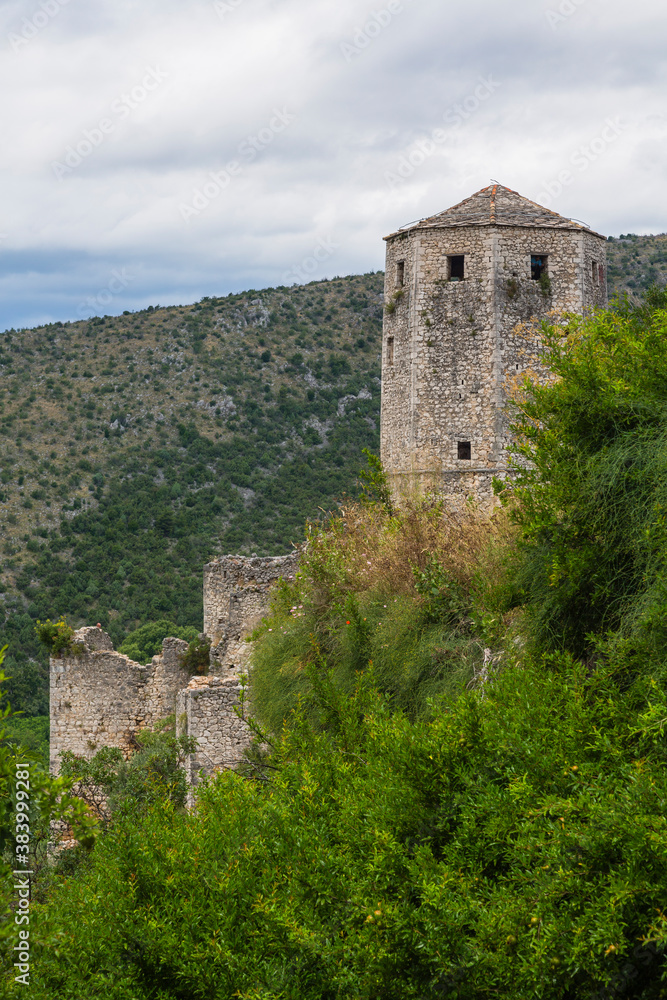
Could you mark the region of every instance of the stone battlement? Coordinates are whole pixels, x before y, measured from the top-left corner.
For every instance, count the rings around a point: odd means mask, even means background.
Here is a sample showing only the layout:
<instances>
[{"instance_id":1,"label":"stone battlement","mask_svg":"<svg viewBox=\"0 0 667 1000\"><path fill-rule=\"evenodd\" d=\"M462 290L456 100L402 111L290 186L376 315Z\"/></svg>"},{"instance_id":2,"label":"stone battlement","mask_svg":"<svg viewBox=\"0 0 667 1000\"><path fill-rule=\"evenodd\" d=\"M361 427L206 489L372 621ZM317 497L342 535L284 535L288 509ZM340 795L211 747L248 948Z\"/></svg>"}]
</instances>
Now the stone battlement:
<instances>
[{"instance_id":1,"label":"stone battlement","mask_svg":"<svg viewBox=\"0 0 667 1000\"><path fill-rule=\"evenodd\" d=\"M195 737L199 749L186 760L188 783L195 786L200 772L207 774L239 764L252 735L242 716L248 709L240 675L246 667L250 652L246 638L268 610L271 588L281 577L293 578L298 566L298 552L274 558L224 556L208 564L204 570L204 632L212 643L211 665L216 674L192 677L181 662L189 644L176 638L165 638L161 651L147 667L114 650L110 636L99 627L84 627L74 633L71 654L50 658L51 709L51 738L50 763L53 774L59 770L61 753L67 751L89 759L103 746L120 747L127 756L134 750L134 734L175 714L177 734Z\"/></svg>"},{"instance_id":2,"label":"stone battlement","mask_svg":"<svg viewBox=\"0 0 667 1000\"><path fill-rule=\"evenodd\" d=\"M288 555L277 557L248 557L227 555L217 558L204 567L204 632L212 641L212 665L224 671L242 672L247 664L247 645L244 641L268 611L270 590L280 578L293 579L297 571L300 553L296 551Z\"/></svg>"},{"instance_id":3,"label":"stone battlement","mask_svg":"<svg viewBox=\"0 0 667 1000\"><path fill-rule=\"evenodd\" d=\"M173 712L178 690L188 684L189 675L180 663L180 656L187 648L187 643L175 638L165 639L161 655L154 656L150 665L144 666L115 651L110 637L99 627L85 627L74 633L73 644L81 650L67 656L51 658L50 675L50 753L52 770L58 770L60 753L65 750L89 758L100 746L117 746L129 754L132 747L132 736L138 729L150 727Z\"/></svg>"}]
</instances>

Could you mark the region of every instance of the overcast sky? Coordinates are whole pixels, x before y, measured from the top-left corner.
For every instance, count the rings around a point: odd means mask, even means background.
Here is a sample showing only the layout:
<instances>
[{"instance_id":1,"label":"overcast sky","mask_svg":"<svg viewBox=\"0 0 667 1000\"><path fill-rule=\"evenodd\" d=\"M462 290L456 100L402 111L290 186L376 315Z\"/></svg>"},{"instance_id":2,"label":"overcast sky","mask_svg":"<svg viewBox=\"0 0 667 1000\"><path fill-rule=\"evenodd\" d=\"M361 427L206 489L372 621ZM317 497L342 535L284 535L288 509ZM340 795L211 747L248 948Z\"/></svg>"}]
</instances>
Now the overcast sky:
<instances>
[{"instance_id":1,"label":"overcast sky","mask_svg":"<svg viewBox=\"0 0 667 1000\"><path fill-rule=\"evenodd\" d=\"M608 235L667 231L666 23L664 2L645 0L514 0L503 4L486 0L146 0L1 0L0 9L1 78L0 329L196 300L200 297L383 268L383 236L403 225L448 207L494 180Z\"/></svg>"}]
</instances>

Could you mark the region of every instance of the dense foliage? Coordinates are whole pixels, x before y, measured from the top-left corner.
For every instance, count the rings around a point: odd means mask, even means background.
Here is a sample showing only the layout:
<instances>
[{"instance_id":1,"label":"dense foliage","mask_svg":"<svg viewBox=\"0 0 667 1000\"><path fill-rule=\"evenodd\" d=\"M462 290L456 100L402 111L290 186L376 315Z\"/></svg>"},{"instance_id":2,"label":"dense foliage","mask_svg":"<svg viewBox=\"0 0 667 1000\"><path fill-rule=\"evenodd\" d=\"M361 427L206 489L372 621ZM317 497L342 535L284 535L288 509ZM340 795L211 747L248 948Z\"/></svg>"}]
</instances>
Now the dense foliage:
<instances>
[{"instance_id":1,"label":"dense foliage","mask_svg":"<svg viewBox=\"0 0 667 1000\"><path fill-rule=\"evenodd\" d=\"M273 596L272 611L256 632L251 679L251 701L260 720L276 732L301 698L308 698L312 691L309 664L330 661L338 688L352 693L359 673L372 665L376 686L391 699L392 706L412 719L431 711L429 700L459 689L483 669L485 649L497 638L505 611L510 607L512 588L506 581L508 525L503 517L488 518L453 514L440 500L407 501L395 512L379 495L377 503L347 504L325 525L310 524L307 547L294 583L283 582Z\"/></svg>"},{"instance_id":2,"label":"dense foliage","mask_svg":"<svg viewBox=\"0 0 667 1000\"><path fill-rule=\"evenodd\" d=\"M185 804L187 789L183 765L186 757L196 749L196 742L192 737L174 735L173 717L151 730L140 730L134 736L135 748L128 758L116 747L103 747L88 759L76 755L69 751L64 751L61 756L60 774L71 782L73 791L90 809L95 816L106 824L114 813L128 810L136 817L136 810L165 799L182 808Z\"/></svg>"},{"instance_id":3,"label":"dense foliage","mask_svg":"<svg viewBox=\"0 0 667 1000\"><path fill-rule=\"evenodd\" d=\"M525 384L517 424L520 456L531 460L532 468L522 470L511 500L523 537L523 570L521 575L538 641L546 648L566 648L579 657L618 657L619 668L631 675L652 670L663 679L667 648L667 593L665 586L667 563L667 294L656 290L639 309L622 303L584 323L574 318L565 328L544 328L548 361L557 381L547 386Z\"/></svg>"},{"instance_id":4,"label":"dense foliage","mask_svg":"<svg viewBox=\"0 0 667 1000\"><path fill-rule=\"evenodd\" d=\"M322 716L316 727L296 717L274 742L265 781L251 781L229 772L207 786L194 813L181 813L167 800L146 814L126 813L96 850L93 867L63 881L38 920L39 949L32 994L37 998L135 1000L182 997L302 1000L326 998L543 998L583 1000L620 993L648 999L667 996L663 951L667 943L667 920L663 911L667 883L666 746L655 721L667 714L665 694L652 685L624 695L604 670L589 678L586 669L561 656L549 663L507 668L485 692L461 696L428 722L411 722L363 685L352 697L340 691L323 669L313 680Z\"/></svg>"},{"instance_id":5,"label":"dense foliage","mask_svg":"<svg viewBox=\"0 0 667 1000\"><path fill-rule=\"evenodd\" d=\"M181 627L167 620L162 619L156 622L149 623L129 633L119 648L119 652L142 664L149 664L153 656L159 654L162 649L163 640L169 636L190 642L197 639L199 633L197 629L191 626Z\"/></svg>"}]
</instances>

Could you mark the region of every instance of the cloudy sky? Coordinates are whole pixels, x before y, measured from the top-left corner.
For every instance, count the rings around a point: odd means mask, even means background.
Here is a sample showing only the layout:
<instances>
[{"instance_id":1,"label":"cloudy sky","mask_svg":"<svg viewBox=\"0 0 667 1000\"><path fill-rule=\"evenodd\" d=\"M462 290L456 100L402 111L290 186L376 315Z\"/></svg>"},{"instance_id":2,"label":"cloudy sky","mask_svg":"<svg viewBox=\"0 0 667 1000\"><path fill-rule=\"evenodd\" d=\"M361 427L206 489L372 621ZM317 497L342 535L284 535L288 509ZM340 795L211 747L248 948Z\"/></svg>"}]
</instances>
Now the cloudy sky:
<instances>
[{"instance_id":1,"label":"cloudy sky","mask_svg":"<svg viewBox=\"0 0 667 1000\"><path fill-rule=\"evenodd\" d=\"M205 296L382 268L385 235L398 227L452 205L494 179L606 234L666 232L667 117L666 90L667 18L660 0L513 0L505 4L482 0L44 0L0 0L1 92L0 329L166 304L191 302Z\"/></svg>"}]
</instances>

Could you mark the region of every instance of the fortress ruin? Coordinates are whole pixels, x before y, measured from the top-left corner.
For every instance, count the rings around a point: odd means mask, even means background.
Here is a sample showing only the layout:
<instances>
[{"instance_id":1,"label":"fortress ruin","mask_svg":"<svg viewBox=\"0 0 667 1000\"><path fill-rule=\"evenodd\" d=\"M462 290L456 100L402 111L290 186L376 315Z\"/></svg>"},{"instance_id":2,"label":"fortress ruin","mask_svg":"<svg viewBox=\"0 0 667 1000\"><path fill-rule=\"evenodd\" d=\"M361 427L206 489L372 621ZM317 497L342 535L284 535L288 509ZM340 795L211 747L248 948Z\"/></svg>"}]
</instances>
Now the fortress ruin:
<instances>
[{"instance_id":1,"label":"fortress ruin","mask_svg":"<svg viewBox=\"0 0 667 1000\"><path fill-rule=\"evenodd\" d=\"M399 229L386 238L385 301L382 366L381 458L395 492L434 489L459 500L469 496L484 505L492 502L492 479L506 477L508 468L509 422L506 404L512 383L529 371L544 376L540 355L540 320L569 313L584 314L607 304L606 267L606 239L583 224L559 215L496 183L445 211Z\"/></svg>"},{"instance_id":2,"label":"fortress ruin","mask_svg":"<svg viewBox=\"0 0 667 1000\"><path fill-rule=\"evenodd\" d=\"M61 753L66 750L88 759L103 746L118 746L128 755L134 747L134 733L175 714L177 735L193 736L198 742L198 750L185 761L189 784L195 785L200 773L208 774L238 764L251 739L250 730L237 710L246 715L244 673L247 667L248 647L246 638L268 610L270 589L280 577L293 578L298 564L298 553L275 558L222 556L204 567L204 633L211 642L210 673L192 677L180 662L189 644L176 638L165 638L161 653L146 667L115 651L110 637L99 627L84 627L75 633L73 643L81 650L75 654L50 659L50 761L52 773L58 773Z\"/></svg>"},{"instance_id":3,"label":"fortress ruin","mask_svg":"<svg viewBox=\"0 0 667 1000\"><path fill-rule=\"evenodd\" d=\"M539 322L568 312L584 314L607 303L605 238L582 224L552 212L495 183L446 211L399 229L387 238L382 373L381 456L394 491L435 489L458 502L469 495L482 504L492 503L492 478L508 475L509 423L506 404L513 381L530 370L540 378L546 374L540 357ZM204 566L204 634L211 642L210 673L190 678L181 661L188 644L176 639L165 639L161 653L146 667L113 650L111 639L100 628L82 628L74 635L83 652L51 660L51 768L56 773L63 750L89 758L102 746L118 746L130 754L135 732L174 714L178 733L195 737L199 746L186 763L189 784L195 785L199 776L238 764L250 740L250 730L237 711L243 702L249 649L246 638L268 610L270 588L282 577L292 579L297 571L299 554L275 558L223 556Z\"/></svg>"}]
</instances>

